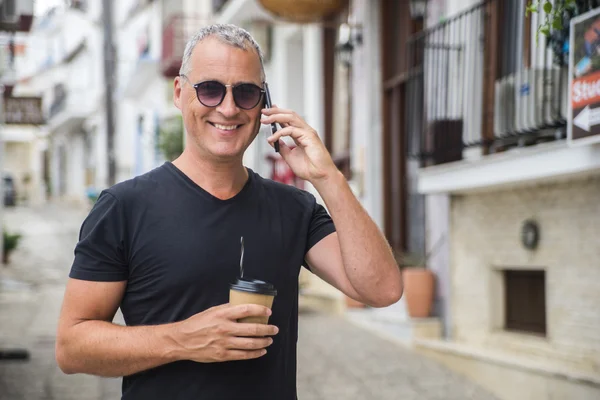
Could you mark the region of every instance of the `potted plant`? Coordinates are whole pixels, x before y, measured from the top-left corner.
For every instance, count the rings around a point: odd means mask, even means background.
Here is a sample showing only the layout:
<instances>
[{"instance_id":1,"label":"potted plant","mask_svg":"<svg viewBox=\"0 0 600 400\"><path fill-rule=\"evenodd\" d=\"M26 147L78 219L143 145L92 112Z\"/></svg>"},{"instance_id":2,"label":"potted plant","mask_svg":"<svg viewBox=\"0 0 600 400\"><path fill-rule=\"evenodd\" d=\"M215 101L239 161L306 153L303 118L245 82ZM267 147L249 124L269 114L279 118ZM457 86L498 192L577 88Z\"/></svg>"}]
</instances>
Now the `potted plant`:
<instances>
[{"instance_id":1,"label":"potted plant","mask_svg":"<svg viewBox=\"0 0 600 400\"><path fill-rule=\"evenodd\" d=\"M402 272L402 276L404 287L404 295L408 313L411 318L428 318L432 312L435 295L435 275L433 271L427 268L428 261L434 251L438 250L445 236L442 236L429 252L423 256L417 254L405 253L395 255Z\"/></svg>"},{"instance_id":2,"label":"potted plant","mask_svg":"<svg viewBox=\"0 0 600 400\"><path fill-rule=\"evenodd\" d=\"M14 234L8 233L4 228L3 233L3 245L2 260L3 264L8 264L10 255L17 247L19 242L21 238L21 234Z\"/></svg>"},{"instance_id":3,"label":"potted plant","mask_svg":"<svg viewBox=\"0 0 600 400\"><path fill-rule=\"evenodd\" d=\"M434 298L435 278L433 271L426 268L426 262L425 257L420 257L414 254L401 254L397 259L402 272L402 278L404 286L404 295L408 313L411 318L427 318L431 313Z\"/></svg>"},{"instance_id":4,"label":"potted plant","mask_svg":"<svg viewBox=\"0 0 600 400\"><path fill-rule=\"evenodd\" d=\"M313 22L317 22L323 19L340 12L348 6L348 0L259 0L260 4L268 11L280 18L291 22L304 23Z\"/></svg>"}]
</instances>

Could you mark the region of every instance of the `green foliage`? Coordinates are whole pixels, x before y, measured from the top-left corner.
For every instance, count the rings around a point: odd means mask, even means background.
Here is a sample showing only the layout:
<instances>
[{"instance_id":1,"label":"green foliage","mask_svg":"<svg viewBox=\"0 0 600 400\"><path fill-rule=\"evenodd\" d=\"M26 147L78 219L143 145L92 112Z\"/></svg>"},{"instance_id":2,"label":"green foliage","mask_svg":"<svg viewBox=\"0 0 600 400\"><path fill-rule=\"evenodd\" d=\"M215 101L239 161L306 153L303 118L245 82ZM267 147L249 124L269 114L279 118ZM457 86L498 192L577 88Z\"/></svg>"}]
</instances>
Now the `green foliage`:
<instances>
[{"instance_id":1,"label":"green foliage","mask_svg":"<svg viewBox=\"0 0 600 400\"><path fill-rule=\"evenodd\" d=\"M3 249L2 253L4 262L7 262L8 256L12 251L16 249L18 245L22 235L15 233L10 233L5 229L3 229Z\"/></svg>"},{"instance_id":2,"label":"green foliage","mask_svg":"<svg viewBox=\"0 0 600 400\"><path fill-rule=\"evenodd\" d=\"M544 11L545 15L544 21L538 25L536 36L536 43L540 33L548 37L550 36L551 29L558 30L563 30L563 14L565 10L574 6L575 6L575 0L565 0L561 1L557 0L555 4L547 0L534 0L529 2L526 11L526 15L533 13L539 13L540 9Z\"/></svg>"},{"instance_id":3,"label":"green foliage","mask_svg":"<svg viewBox=\"0 0 600 400\"><path fill-rule=\"evenodd\" d=\"M178 116L162 121L159 128L159 148L167 160L172 161L178 157L183 152L184 146L184 134L183 121L181 116Z\"/></svg>"}]
</instances>

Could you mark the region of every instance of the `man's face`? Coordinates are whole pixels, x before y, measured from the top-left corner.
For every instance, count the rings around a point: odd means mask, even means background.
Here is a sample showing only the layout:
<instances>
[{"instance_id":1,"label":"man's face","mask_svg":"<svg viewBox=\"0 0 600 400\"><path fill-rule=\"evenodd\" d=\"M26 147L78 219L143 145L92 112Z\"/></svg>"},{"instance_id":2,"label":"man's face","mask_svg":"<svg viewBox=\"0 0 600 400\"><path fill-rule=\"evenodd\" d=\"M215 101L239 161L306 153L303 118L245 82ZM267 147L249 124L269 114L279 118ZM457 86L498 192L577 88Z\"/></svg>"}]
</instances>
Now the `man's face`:
<instances>
[{"instance_id":1,"label":"man's face","mask_svg":"<svg viewBox=\"0 0 600 400\"><path fill-rule=\"evenodd\" d=\"M231 87L227 87L227 93L221 104L215 107L207 107L198 101L193 84L206 81L216 81L228 85L237 85L241 83L252 83L262 88L260 60L256 52L250 49L243 50L224 43L215 38L209 37L198 43L194 49L191 59L191 70L187 76L189 81L181 77L175 78L174 103L181 110L185 126L193 145L202 157L224 160L242 157L245 150L256 136L260 127L260 118L263 101L250 110L241 109L234 102Z\"/></svg>"}]
</instances>

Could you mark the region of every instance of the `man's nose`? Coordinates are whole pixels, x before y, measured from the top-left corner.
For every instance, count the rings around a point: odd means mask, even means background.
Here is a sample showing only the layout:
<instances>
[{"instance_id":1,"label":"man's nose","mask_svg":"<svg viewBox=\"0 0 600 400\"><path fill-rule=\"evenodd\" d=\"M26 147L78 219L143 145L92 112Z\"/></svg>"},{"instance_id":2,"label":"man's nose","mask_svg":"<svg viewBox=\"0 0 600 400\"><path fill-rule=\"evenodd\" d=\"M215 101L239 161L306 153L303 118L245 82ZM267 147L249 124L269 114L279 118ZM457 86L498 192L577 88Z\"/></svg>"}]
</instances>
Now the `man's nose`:
<instances>
[{"instance_id":1,"label":"man's nose","mask_svg":"<svg viewBox=\"0 0 600 400\"><path fill-rule=\"evenodd\" d=\"M239 109L235 103L232 90L228 87L224 98L220 105L217 107L217 111L223 115L227 117L231 117L236 115L239 111Z\"/></svg>"}]
</instances>

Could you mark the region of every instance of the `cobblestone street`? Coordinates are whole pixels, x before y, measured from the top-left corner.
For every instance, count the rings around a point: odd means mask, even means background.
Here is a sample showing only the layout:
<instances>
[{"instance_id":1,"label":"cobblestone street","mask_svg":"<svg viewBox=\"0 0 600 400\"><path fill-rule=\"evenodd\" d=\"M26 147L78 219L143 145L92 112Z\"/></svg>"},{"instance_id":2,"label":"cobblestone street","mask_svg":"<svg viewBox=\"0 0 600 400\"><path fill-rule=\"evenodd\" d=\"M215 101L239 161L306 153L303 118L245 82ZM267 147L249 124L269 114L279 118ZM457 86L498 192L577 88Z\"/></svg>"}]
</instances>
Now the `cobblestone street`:
<instances>
[{"instance_id":1,"label":"cobblestone street","mask_svg":"<svg viewBox=\"0 0 600 400\"><path fill-rule=\"evenodd\" d=\"M58 205L51 205L41 208L19 208L5 210L4 222L9 230L23 233L20 249L13 254L11 265L0 268L0 348L25 347L31 352L30 361L0 361L0 400L104 400L120 398L120 379L106 379L83 375L66 376L60 371L54 360L54 343L57 318L79 228L87 211ZM300 400L359 399L396 400L462 399L490 400L494 397L438 364L394 343L385 340L349 322L344 318L319 313L305 312L301 315L298 357L298 396Z\"/></svg>"}]
</instances>

